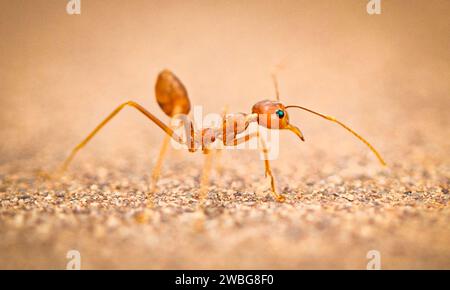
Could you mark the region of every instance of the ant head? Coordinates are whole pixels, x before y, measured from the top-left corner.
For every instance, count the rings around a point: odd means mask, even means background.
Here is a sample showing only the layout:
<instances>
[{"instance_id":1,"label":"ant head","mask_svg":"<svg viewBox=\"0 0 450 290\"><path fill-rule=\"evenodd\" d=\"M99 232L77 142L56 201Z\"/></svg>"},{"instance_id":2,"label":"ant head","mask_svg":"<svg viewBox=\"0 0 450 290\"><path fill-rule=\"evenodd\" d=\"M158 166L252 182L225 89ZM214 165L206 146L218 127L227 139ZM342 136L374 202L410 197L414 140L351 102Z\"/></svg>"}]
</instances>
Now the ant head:
<instances>
[{"instance_id":1,"label":"ant head","mask_svg":"<svg viewBox=\"0 0 450 290\"><path fill-rule=\"evenodd\" d=\"M293 132L303 141L304 141L303 135L299 129L289 123L289 117L285 106L281 102L277 101L264 100L255 104L252 108L252 113L257 115L257 120L258 124L265 127L269 129L287 129Z\"/></svg>"}]
</instances>

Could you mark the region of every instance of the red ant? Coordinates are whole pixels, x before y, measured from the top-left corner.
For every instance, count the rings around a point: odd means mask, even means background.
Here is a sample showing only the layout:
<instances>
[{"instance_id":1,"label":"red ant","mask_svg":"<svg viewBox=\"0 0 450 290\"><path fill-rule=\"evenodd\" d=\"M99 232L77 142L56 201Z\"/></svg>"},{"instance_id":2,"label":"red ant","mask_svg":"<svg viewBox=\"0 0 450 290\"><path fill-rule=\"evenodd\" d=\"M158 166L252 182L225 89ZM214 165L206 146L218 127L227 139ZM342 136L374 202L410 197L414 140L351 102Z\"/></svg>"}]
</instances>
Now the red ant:
<instances>
[{"instance_id":1,"label":"red ant","mask_svg":"<svg viewBox=\"0 0 450 290\"><path fill-rule=\"evenodd\" d=\"M281 194L277 193L273 176L267 154L267 148L264 141L259 132L253 133L248 132L241 137L236 135L246 132L250 123L255 122L260 126L270 129L286 129L292 131L304 142L304 137L300 129L290 124L287 109L296 108L307 111L321 117L338 124L347 130L367 145L383 166L385 163L381 156L372 145L357 133L347 126L333 117L316 112L307 108L295 105L284 106L279 100L278 84L275 78L276 101L264 100L256 103L252 108L252 112L248 114L244 113L227 114L224 118L220 127L212 128L204 128L196 132L191 122L185 118L184 123L186 136L185 141L169 126L164 123L136 102L130 101L124 103L119 106L109 115L80 143L74 148L62 166L62 171L66 169L78 151L82 148L116 115L126 106L130 106L136 109L157 125L167 134L152 174L152 193L155 189L156 183L159 177L162 163L170 138L181 144L186 145L191 153L200 147L207 156L201 181L200 196L201 202L205 197L205 190L211 163L210 157L210 145L217 140L221 140L225 146L235 146L248 141L252 138L258 137L265 157L265 174L270 177L272 196L281 203L286 198ZM181 118L189 114L191 107L186 89L179 79L169 70L164 70L158 76L155 88L156 100L165 114L171 118Z\"/></svg>"}]
</instances>

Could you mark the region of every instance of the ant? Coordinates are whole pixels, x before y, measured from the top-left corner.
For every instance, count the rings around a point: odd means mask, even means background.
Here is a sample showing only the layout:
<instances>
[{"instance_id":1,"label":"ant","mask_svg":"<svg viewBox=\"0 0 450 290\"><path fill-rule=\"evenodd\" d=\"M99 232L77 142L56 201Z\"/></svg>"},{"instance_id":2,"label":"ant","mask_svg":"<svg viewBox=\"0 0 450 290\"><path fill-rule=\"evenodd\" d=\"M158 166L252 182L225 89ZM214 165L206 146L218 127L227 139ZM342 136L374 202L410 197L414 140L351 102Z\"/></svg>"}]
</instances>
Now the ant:
<instances>
[{"instance_id":1,"label":"ant","mask_svg":"<svg viewBox=\"0 0 450 290\"><path fill-rule=\"evenodd\" d=\"M200 201L204 200L206 194L205 190L211 165L210 153L212 144L217 140L221 140L225 146L236 146L253 138L258 138L264 155L265 175L270 177L271 193L276 201L281 202L285 200L284 195L277 193L274 178L267 155L268 151L265 143L258 130L252 133L246 132L250 123L257 122L258 128L261 126L269 129L290 130L303 141L305 140L303 134L300 129L290 123L287 109L296 108L309 112L332 122L336 123L344 128L368 146L382 165L386 165L385 161L373 146L361 136L349 127L333 117L316 112L307 108L296 105L285 106L280 102L277 79L273 76L276 94L276 100L263 100L253 105L251 113L243 113L225 114L220 127L214 128L205 128L195 131L191 121L186 117L191 107L186 89L179 79L169 70L164 70L158 75L155 87L156 101L167 116L174 119L179 118L183 119L186 134L185 139L176 134L173 128L167 125L139 104L133 101L129 101L120 105L111 113L80 143L74 148L62 165L61 171L65 171L79 150L85 146L104 126L126 106L135 108L162 129L166 134L160 153L152 173L152 183L151 194L155 189L160 173L163 160L169 142L171 138L188 148L189 152L194 152L199 148L206 154L199 196Z\"/></svg>"}]
</instances>

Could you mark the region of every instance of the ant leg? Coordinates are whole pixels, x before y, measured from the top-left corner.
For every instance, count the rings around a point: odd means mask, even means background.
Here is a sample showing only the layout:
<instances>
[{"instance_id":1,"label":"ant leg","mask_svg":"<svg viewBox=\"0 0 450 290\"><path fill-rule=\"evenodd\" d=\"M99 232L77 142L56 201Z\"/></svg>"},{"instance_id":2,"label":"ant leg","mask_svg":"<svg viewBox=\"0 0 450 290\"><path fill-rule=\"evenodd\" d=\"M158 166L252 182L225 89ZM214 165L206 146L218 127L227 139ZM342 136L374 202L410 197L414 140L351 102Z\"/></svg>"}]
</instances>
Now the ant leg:
<instances>
[{"instance_id":1,"label":"ant leg","mask_svg":"<svg viewBox=\"0 0 450 290\"><path fill-rule=\"evenodd\" d=\"M168 146L170 142L170 136L166 135L161 146L160 150L155 166L152 171L150 193L153 193L157 188L157 183L159 179L163 162L166 154L167 154ZM178 112L182 111L182 109L176 106L173 110L174 115L180 114ZM172 126L172 123L170 128L174 129L178 129L181 127L178 125ZM187 130L186 134L191 134ZM188 128L192 130L192 126Z\"/></svg>"},{"instance_id":2,"label":"ant leg","mask_svg":"<svg viewBox=\"0 0 450 290\"><path fill-rule=\"evenodd\" d=\"M221 161L222 159L222 153L223 148L219 149L216 149L216 155L215 153L216 163L216 171L217 171L219 175L223 173L223 165ZM225 126L225 122L226 116L228 110L228 106L225 106L222 110L222 118L223 122L222 126Z\"/></svg>"},{"instance_id":3,"label":"ant leg","mask_svg":"<svg viewBox=\"0 0 450 290\"><path fill-rule=\"evenodd\" d=\"M204 149L203 154L204 152L205 156L202 174L200 181L199 200L199 207L202 208L204 207L204 203L207 197L208 188L209 182L209 177L210 175L213 156L213 151L212 151L208 149Z\"/></svg>"},{"instance_id":4,"label":"ant leg","mask_svg":"<svg viewBox=\"0 0 450 290\"><path fill-rule=\"evenodd\" d=\"M203 152L205 155L202 173L200 180L200 187L198 197L198 203L196 211L197 216L193 223L195 231L199 232L203 232L205 229L205 202L207 198L209 180L209 176L211 169L213 155L213 151L205 148Z\"/></svg>"},{"instance_id":5,"label":"ant leg","mask_svg":"<svg viewBox=\"0 0 450 290\"><path fill-rule=\"evenodd\" d=\"M183 144L182 139L169 127L152 114L139 104L132 101L129 101L124 103L119 106L102 121L85 139L72 149L71 153L64 162L61 167L60 172L64 172L67 168L79 150L83 148L98 132L101 129L116 115L126 106L130 106L136 109L146 116L149 119L162 129L168 135L175 139L179 143Z\"/></svg>"},{"instance_id":6,"label":"ant leg","mask_svg":"<svg viewBox=\"0 0 450 290\"><path fill-rule=\"evenodd\" d=\"M215 149L215 156L216 162L215 160L216 165L215 168L218 174L221 175L223 173L224 169L222 161L222 156L223 152L221 151L224 149Z\"/></svg>"},{"instance_id":7,"label":"ant leg","mask_svg":"<svg viewBox=\"0 0 450 290\"><path fill-rule=\"evenodd\" d=\"M156 191L157 187L157 183L159 179L163 162L165 156L167 152L169 143L170 143L170 136L166 135L164 138L158 157L155 165L152 171L151 178L148 195L148 199L147 206L150 208L152 208L154 204L154 192Z\"/></svg>"},{"instance_id":8,"label":"ant leg","mask_svg":"<svg viewBox=\"0 0 450 290\"><path fill-rule=\"evenodd\" d=\"M259 130L257 135L259 140L262 147L262 151L264 155L265 173L265 177L269 176L270 177L271 187L271 192L275 199L279 202L283 202L285 201L285 197L276 191L275 180L271 170L270 163L268 157L268 150L266 144L264 140L260 135Z\"/></svg>"},{"instance_id":9,"label":"ant leg","mask_svg":"<svg viewBox=\"0 0 450 290\"><path fill-rule=\"evenodd\" d=\"M262 151L264 155L265 169L265 177L269 176L270 177L271 185L271 192L275 199L279 202L284 202L286 198L282 195L277 193L276 190L275 182L274 177L271 170L270 165L268 158L268 152L266 144L264 140L260 135L258 130L258 132L254 132L233 140L230 140L234 143L233 145L235 146L242 143L249 141L250 139L254 137L258 137L259 140L262 147Z\"/></svg>"},{"instance_id":10,"label":"ant leg","mask_svg":"<svg viewBox=\"0 0 450 290\"><path fill-rule=\"evenodd\" d=\"M175 120L179 120L183 123L180 125L184 126L185 133L186 137L186 141L181 144L186 144L190 153L195 152L197 148L195 140L195 130L193 122L189 119L189 117L183 114L178 114L180 115L176 115L172 118Z\"/></svg>"},{"instance_id":11,"label":"ant leg","mask_svg":"<svg viewBox=\"0 0 450 290\"><path fill-rule=\"evenodd\" d=\"M271 192L275 199L279 202L283 202L285 201L285 197L276 191L275 180L271 170L270 163L268 157L268 150L266 144L264 140L260 135L259 130L258 132L254 132L238 138L233 139L228 143L233 143L233 146L249 141L250 139L254 137L258 137L259 140L262 148L262 151L264 155L265 171L265 175L266 177L270 177L271 185Z\"/></svg>"},{"instance_id":12,"label":"ant leg","mask_svg":"<svg viewBox=\"0 0 450 290\"><path fill-rule=\"evenodd\" d=\"M164 138L158 157L158 158L152 171L150 193L154 193L157 187L157 183L159 179L161 171L163 161L166 154L169 146L170 140L171 139L169 135L166 135Z\"/></svg>"},{"instance_id":13,"label":"ant leg","mask_svg":"<svg viewBox=\"0 0 450 290\"><path fill-rule=\"evenodd\" d=\"M200 179L200 185L198 197L198 202L196 211L197 215L196 219L194 221L194 229L198 232L203 232L205 228L205 214L204 209L205 205L205 201L207 197L209 180L209 176L211 169L213 153L210 149L204 147L203 152L204 156L205 155L203 167L202 172Z\"/></svg>"}]
</instances>

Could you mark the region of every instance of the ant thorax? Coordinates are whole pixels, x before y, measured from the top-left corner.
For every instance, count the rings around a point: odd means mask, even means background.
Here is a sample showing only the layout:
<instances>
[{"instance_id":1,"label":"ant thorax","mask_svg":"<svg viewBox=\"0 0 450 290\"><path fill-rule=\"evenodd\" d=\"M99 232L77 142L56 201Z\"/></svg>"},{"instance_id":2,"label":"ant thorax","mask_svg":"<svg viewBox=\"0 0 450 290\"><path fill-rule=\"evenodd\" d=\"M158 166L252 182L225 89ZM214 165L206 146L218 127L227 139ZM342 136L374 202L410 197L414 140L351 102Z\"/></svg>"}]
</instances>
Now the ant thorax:
<instances>
[{"instance_id":1,"label":"ant thorax","mask_svg":"<svg viewBox=\"0 0 450 290\"><path fill-rule=\"evenodd\" d=\"M180 143L172 139L172 144L175 149L186 149L186 144L190 151L217 149L260 149L259 146L258 138L250 138L242 136L247 135L254 136L258 135L265 139L268 144L268 150L274 153L269 155L274 156L278 153L278 146L279 134L278 130L272 130L259 126L258 119L270 117L263 114L259 117L257 114L235 113L224 114L212 113L202 116L202 106L194 106L193 111L193 118L180 114L172 118L171 126L176 134L184 141Z\"/></svg>"}]
</instances>

